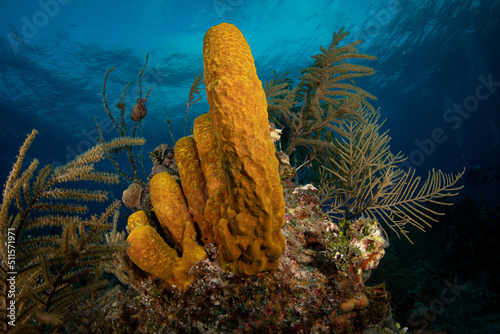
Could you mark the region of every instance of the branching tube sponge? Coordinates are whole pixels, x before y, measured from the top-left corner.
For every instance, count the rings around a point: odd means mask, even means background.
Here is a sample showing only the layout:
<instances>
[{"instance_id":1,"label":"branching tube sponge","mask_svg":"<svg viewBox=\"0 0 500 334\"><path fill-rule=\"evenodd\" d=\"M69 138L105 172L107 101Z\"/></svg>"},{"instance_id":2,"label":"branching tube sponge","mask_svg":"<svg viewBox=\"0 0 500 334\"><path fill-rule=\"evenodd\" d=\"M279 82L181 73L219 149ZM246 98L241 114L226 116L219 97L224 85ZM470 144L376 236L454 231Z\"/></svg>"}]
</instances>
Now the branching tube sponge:
<instances>
[{"instance_id":1,"label":"branching tube sponge","mask_svg":"<svg viewBox=\"0 0 500 334\"><path fill-rule=\"evenodd\" d=\"M209 114L199 116L194 123L194 138L188 137L182 138L176 143L175 152L182 187L167 173L156 174L150 181L150 198L153 209L170 243L176 247L169 246L148 222L146 213L139 211L129 217L128 255L140 268L182 289L187 288L194 278L188 271L195 262L205 259L207 255L203 247L196 242L198 236L203 243L217 243L219 250L219 259L222 269L232 271L241 276L250 276L265 271L278 269L281 255L285 249L285 240L281 232L284 221L285 204L278 169L278 161L275 156L275 148L270 136L265 94L261 82L257 76L253 58L249 47L241 32L233 25L223 23L210 29L205 36L203 49L206 91L210 109Z\"/></svg>"}]
</instances>

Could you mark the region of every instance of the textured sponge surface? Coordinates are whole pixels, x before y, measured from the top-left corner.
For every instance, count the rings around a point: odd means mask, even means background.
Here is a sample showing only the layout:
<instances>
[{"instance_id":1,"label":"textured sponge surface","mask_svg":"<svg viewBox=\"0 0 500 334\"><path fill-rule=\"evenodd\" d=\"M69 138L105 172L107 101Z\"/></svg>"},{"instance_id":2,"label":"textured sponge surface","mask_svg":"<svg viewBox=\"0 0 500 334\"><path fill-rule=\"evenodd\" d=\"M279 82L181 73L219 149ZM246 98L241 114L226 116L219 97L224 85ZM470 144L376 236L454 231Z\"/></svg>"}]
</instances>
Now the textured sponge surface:
<instances>
[{"instance_id":1,"label":"textured sponge surface","mask_svg":"<svg viewBox=\"0 0 500 334\"><path fill-rule=\"evenodd\" d=\"M285 248L285 241L280 230L284 223L285 205L278 172L278 162L275 156L275 149L270 137L267 110L267 103L261 81L257 77L256 70L249 46L242 34L234 25L224 23L209 29L204 40L205 83L215 135L222 154L228 181L228 214L216 225L223 240L220 254L226 267L241 275L253 275L261 271L277 268L281 254Z\"/></svg>"}]
</instances>

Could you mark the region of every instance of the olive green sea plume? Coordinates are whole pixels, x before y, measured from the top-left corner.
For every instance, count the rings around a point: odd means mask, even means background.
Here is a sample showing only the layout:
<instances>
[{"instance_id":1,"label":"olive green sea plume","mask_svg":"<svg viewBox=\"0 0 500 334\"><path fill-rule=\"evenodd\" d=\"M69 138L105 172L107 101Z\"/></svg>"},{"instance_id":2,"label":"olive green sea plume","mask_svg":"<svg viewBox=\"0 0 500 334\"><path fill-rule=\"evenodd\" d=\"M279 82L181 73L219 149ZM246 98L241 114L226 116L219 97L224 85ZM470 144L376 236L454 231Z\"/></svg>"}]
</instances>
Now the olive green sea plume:
<instances>
[{"instance_id":1,"label":"olive green sea plume","mask_svg":"<svg viewBox=\"0 0 500 334\"><path fill-rule=\"evenodd\" d=\"M428 208L426 202L445 204L444 197L456 195L461 187L456 185L463 172L454 175L432 170L424 183L411 171L406 172L397 166L406 158L400 153L395 155L390 151L390 137L386 133L379 133L383 122L379 122L380 114L368 100L377 100L374 96L358 86L353 80L376 73L372 68L353 63L354 60L375 60L375 57L359 53L356 49L361 40L343 46L339 43L349 34L342 29L333 34L333 39L328 48L320 47L321 53L313 56L314 63L301 71L300 82L294 87L291 79L275 74L273 79L265 83L269 117L282 131L279 148L289 155L291 163L297 170L307 166L299 172L299 183L313 183L319 187L322 205L329 215L343 219L354 219L363 215L383 221L392 229L408 238L405 226L409 224L422 230L436 219L437 212Z\"/></svg>"},{"instance_id":2,"label":"olive green sea plume","mask_svg":"<svg viewBox=\"0 0 500 334\"><path fill-rule=\"evenodd\" d=\"M397 166L406 158L400 153L394 155L390 150L390 138L387 133L379 133L383 123L379 122L380 113L365 110L360 110L361 119L343 122L344 136L335 138L330 144L330 153L327 163L321 167L320 195L321 199L321 205L325 207L328 214L347 219L353 219L362 215L385 222L392 230L403 235L408 238L407 224L412 225L423 231L426 226L430 227L432 222L437 222L436 216L441 214L426 206L426 202L448 205L453 204L445 201L445 197L456 195L463 186L457 186L457 182L463 176L464 170L456 175L443 173L439 170L431 170L423 183L421 177L415 175L415 170L405 171Z\"/></svg>"},{"instance_id":3,"label":"olive green sea plume","mask_svg":"<svg viewBox=\"0 0 500 334\"><path fill-rule=\"evenodd\" d=\"M97 145L65 165L54 168L50 164L40 169L38 159L33 159L27 168L23 169L23 161L38 131L33 130L23 144L3 189L3 197L0 212L0 332L19 333L41 333L47 330L54 330L67 321L82 322L73 311L75 306L87 302L92 305L96 292L109 284L102 276L104 263L111 260L114 252L127 246L123 243L105 243L104 232L111 230L118 217L119 201L112 202L102 213L90 215L87 203L107 201L108 195L107 191L86 189L91 182L110 185L119 182L116 174L96 170L95 165L105 157L106 152L122 147L144 144L144 139L125 137Z\"/></svg>"},{"instance_id":4,"label":"olive green sea plume","mask_svg":"<svg viewBox=\"0 0 500 334\"><path fill-rule=\"evenodd\" d=\"M309 165L317 175L319 171L319 165L328 155L329 142L338 134L345 135L345 130L341 125L346 120L358 118L360 108L365 107L370 110L375 111L368 99L377 100L374 96L356 85L354 79L375 74L372 68L354 63L353 60L375 60L375 57L360 53L355 49L361 40L342 46L338 45L348 34L343 28L334 34L331 42L328 48L320 47L321 53L312 56L314 63L301 71L300 82L293 88L291 80L282 76L278 78L275 72L273 79L265 83L265 90L268 103L268 111L270 120L283 130L281 147L298 169L302 166Z\"/></svg>"}]
</instances>

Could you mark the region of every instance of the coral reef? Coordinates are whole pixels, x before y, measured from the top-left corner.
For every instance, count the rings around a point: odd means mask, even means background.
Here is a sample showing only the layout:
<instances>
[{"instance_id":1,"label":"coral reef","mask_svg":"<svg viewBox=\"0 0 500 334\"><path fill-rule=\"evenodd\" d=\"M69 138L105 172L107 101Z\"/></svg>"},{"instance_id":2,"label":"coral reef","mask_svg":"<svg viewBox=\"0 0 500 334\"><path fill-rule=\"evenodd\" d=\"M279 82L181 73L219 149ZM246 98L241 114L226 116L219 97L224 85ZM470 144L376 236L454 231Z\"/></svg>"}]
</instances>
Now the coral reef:
<instances>
[{"instance_id":1,"label":"coral reef","mask_svg":"<svg viewBox=\"0 0 500 334\"><path fill-rule=\"evenodd\" d=\"M301 83L293 89L289 79L276 76L262 88L250 49L241 32L231 24L224 23L207 30L203 44L204 78L210 111L195 119L192 136L180 138L174 148L162 143L150 155L154 165L149 178L143 168L145 181L141 180L136 163L142 163L142 154L134 155L132 146L145 144L136 136L138 125L147 114L145 103L152 89L143 97L141 80L148 57L139 75L139 96L130 114L135 123L132 133L126 126L124 96L131 82L124 89L121 101L117 104L120 114L118 121L112 116L106 101L106 81L114 66L106 73L103 91L105 108L121 138L106 143L100 130L99 146L59 169L45 168L32 180L37 164L36 160L19 176L23 159L34 134L24 144L7 182L0 217L3 237L13 229L16 240L21 240L20 271L23 285L18 293L20 326L15 329L59 332L63 326L69 331L133 333L406 333L393 319L385 284L365 285L385 254L388 243L377 217L405 235L404 223L421 228L435 211L422 205L424 201L451 195L460 188L454 186L461 175L452 176L436 172L419 188L419 179L398 170L395 165L403 156L390 154L387 134L379 134L378 114L366 99L374 97L355 85L353 78L373 74L373 69L345 62L352 59L374 59L356 52L358 42L342 47L337 46L346 34L342 29L336 33L329 48L322 48L313 65L302 71ZM127 231L118 231L119 203L115 203L100 215L85 219L80 214L87 209L70 201L100 201L106 198L105 192L60 188L59 183L81 180L116 183L120 180L124 188L122 200L133 213L128 216ZM185 133L190 107L198 100L203 77L200 73L192 85L187 103ZM128 289L113 288L103 292L106 281L100 277L103 271L113 273ZM94 171L93 164L106 156L114 166L118 175ZM7 291L7 249L0 247L3 291ZM125 152L133 171L132 177L119 165L117 157ZM58 215L30 214L34 210L58 210ZM299 186L298 177L311 179L314 183ZM57 234L45 235L46 230L55 226ZM10 206L18 210L19 214L10 216ZM32 231L42 232L40 237L31 238ZM5 292L0 301L7 307ZM29 252L41 253L33 259ZM305 160L298 168L296 159ZM65 201L52 204L48 199ZM331 211L323 212L327 203Z\"/></svg>"},{"instance_id":2,"label":"coral reef","mask_svg":"<svg viewBox=\"0 0 500 334\"><path fill-rule=\"evenodd\" d=\"M366 158L372 168L390 168L401 157L389 155L386 136L378 134L377 114L366 100L372 96L353 85L346 86L339 81L373 73L371 69L356 65L334 64L338 59L373 58L355 53L354 44L335 50L346 33L339 32L328 50L323 49L314 66L305 71L301 90L288 90L289 80L281 78L265 86L273 103L269 108L254 66L250 50L240 31L228 23L209 29L204 40L205 83L210 111L194 120L193 136L179 139L174 148L175 156L164 157L167 150L159 148L152 156L157 162L148 188L152 215L140 210L129 217L128 255L141 269L153 275L139 278L133 285L134 291L118 292L120 299L133 301L118 309L114 316L127 321L128 330L175 333L192 332L300 332L307 333L350 332L357 333L368 328L370 333L401 333L392 319L389 303L390 298L383 283L369 288L365 283L384 255L388 242L384 231L374 217L364 218L362 209L335 224L322 210L322 205L331 193L320 191L312 184L300 186L295 183L297 169L307 164L311 170L316 159L328 162L331 173L340 180L352 157ZM439 182L439 176L423 186L425 199L449 194L459 176ZM301 146L310 147L310 154L303 165L293 169L286 153L276 149L285 141L290 152ZM377 177L367 172L359 176L364 194L368 183L372 192L384 194L385 187ZM281 122L291 122L296 132L291 137L267 119L269 110L281 111ZM304 101L300 111L285 111L294 106L293 95L298 93ZM155 173L165 168L165 159L180 179L178 184L169 173ZM326 129L339 133L344 139L317 137ZM345 154L345 146L362 147L354 154ZM330 79L318 78L318 72L327 68ZM363 142L349 146L351 136ZM323 79L333 90L320 88ZM408 194L413 194L415 183L410 182ZM404 196L407 183L403 181L400 186ZM369 109L375 116L365 119ZM358 196L368 209L370 203ZM334 163L342 170L332 169Z\"/></svg>"}]
</instances>

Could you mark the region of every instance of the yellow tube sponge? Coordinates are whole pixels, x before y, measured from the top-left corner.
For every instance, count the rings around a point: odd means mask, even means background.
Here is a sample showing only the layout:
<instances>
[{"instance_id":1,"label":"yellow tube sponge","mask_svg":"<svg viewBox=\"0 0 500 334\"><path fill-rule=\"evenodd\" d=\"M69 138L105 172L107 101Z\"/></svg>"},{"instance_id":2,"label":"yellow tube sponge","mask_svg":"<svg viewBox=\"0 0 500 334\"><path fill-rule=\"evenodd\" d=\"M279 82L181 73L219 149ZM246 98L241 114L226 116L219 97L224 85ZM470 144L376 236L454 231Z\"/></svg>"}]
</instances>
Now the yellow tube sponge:
<instances>
[{"instance_id":1,"label":"yellow tube sponge","mask_svg":"<svg viewBox=\"0 0 500 334\"><path fill-rule=\"evenodd\" d=\"M219 222L218 229L223 243L219 246L222 266L241 275L254 275L261 271L277 269L281 255L285 248L285 240L281 232L284 221L285 205L278 170L278 161L275 156L275 149L270 137L267 110L267 103L261 81L257 77L256 70L250 48L242 34L234 25L223 23L208 30L205 36L203 48L205 83L210 110L209 114L212 121L219 151L223 156L224 168L227 174L229 198L226 206L221 206L223 218Z\"/></svg>"},{"instance_id":2,"label":"yellow tube sponge","mask_svg":"<svg viewBox=\"0 0 500 334\"><path fill-rule=\"evenodd\" d=\"M133 262L143 270L166 281L170 284L182 290L186 290L189 285L193 282L194 276L188 273L193 264L206 258L206 253L203 247L199 246L190 238L185 238L182 245L184 250L182 257L178 256L176 250L169 246L165 242L154 228L148 225L140 225L133 229L126 240L130 245L127 249L127 253Z\"/></svg>"},{"instance_id":3,"label":"yellow tube sponge","mask_svg":"<svg viewBox=\"0 0 500 334\"><path fill-rule=\"evenodd\" d=\"M166 234L171 236L175 245L182 249L182 256L180 257L175 249L167 244L153 227L149 225L147 214L143 211L139 211L129 216L127 227L130 232L127 240L130 245L127 249L127 253L133 262L143 270L166 281L170 284L184 290L191 284L195 276L187 273L195 262L203 260L207 256L204 248L196 243L196 233L191 216L187 208L182 191L176 181L167 173L159 173L150 180L150 198L156 215Z\"/></svg>"},{"instance_id":4,"label":"yellow tube sponge","mask_svg":"<svg viewBox=\"0 0 500 334\"><path fill-rule=\"evenodd\" d=\"M206 194L208 198L214 197L217 191L223 188L227 187L227 185L222 157L220 153L217 149L218 146L211 120L209 114L204 114L195 118L193 129L194 137L198 151L200 162L206 185Z\"/></svg>"},{"instance_id":5,"label":"yellow tube sponge","mask_svg":"<svg viewBox=\"0 0 500 334\"><path fill-rule=\"evenodd\" d=\"M148 215L145 211L142 210L140 211L135 212L129 216L127 223L127 229L129 233L133 230L138 226L143 225L150 225Z\"/></svg>"},{"instance_id":6,"label":"yellow tube sponge","mask_svg":"<svg viewBox=\"0 0 500 334\"><path fill-rule=\"evenodd\" d=\"M205 191L207 198L204 214L206 221L212 226L215 243L220 244L221 240L217 226L221 218L220 209L221 205L226 202L228 196L227 191L227 186L226 177L224 169L223 158L219 151L217 142L209 114L203 114L195 119L194 124L194 136L200 160L200 165L205 181Z\"/></svg>"},{"instance_id":7,"label":"yellow tube sponge","mask_svg":"<svg viewBox=\"0 0 500 334\"><path fill-rule=\"evenodd\" d=\"M164 231L166 236L171 236L174 243L180 246L184 237L185 229L188 225L193 225L192 218L188 210L183 193L178 183L174 180L170 174L166 173L158 173L150 181L150 198L153 209ZM196 238L194 227L190 237Z\"/></svg>"},{"instance_id":8,"label":"yellow tube sponge","mask_svg":"<svg viewBox=\"0 0 500 334\"><path fill-rule=\"evenodd\" d=\"M205 190L205 180L200 165L196 144L194 139L190 137L183 137L177 141L174 149L176 162L179 170L179 175L182 182L182 190L187 201L189 209L194 221L197 225L200 231L202 240L205 244L213 242L213 236L212 225L208 223L205 219L204 211L206 203Z\"/></svg>"}]
</instances>

